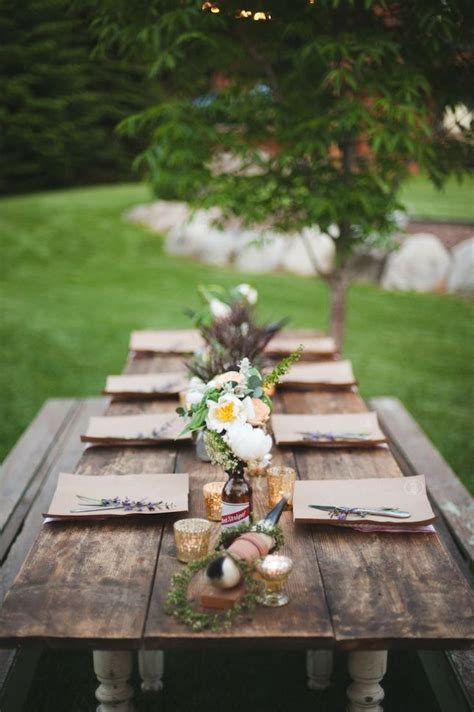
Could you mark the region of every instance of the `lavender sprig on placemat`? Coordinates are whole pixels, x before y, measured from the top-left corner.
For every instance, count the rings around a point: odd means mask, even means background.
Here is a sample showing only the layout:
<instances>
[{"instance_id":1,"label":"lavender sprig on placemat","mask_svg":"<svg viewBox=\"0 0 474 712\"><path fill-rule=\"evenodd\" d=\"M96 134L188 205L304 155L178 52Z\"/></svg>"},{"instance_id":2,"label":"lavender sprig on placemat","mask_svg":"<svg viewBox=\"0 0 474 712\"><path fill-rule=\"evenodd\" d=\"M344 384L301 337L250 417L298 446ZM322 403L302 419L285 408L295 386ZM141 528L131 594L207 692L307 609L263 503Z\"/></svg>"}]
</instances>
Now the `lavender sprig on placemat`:
<instances>
[{"instance_id":1,"label":"lavender sprig on placemat","mask_svg":"<svg viewBox=\"0 0 474 712\"><path fill-rule=\"evenodd\" d=\"M368 433L362 433L346 432L335 434L331 432L309 431L300 431L299 434L303 436L303 440L308 440L317 442L320 441L326 441L333 442L351 440L366 440L372 436Z\"/></svg>"},{"instance_id":2,"label":"lavender sprig on placemat","mask_svg":"<svg viewBox=\"0 0 474 712\"><path fill-rule=\"evenodd\" d=\"M145 497L139 500L131 500L127 497L123 498L118 497L110 498L103 498L97 499L79 495L75 495L80 501L79 506L83 508L70 510L73 513L91 512L96 511L122 509L126 512L141 512L146 511L151 512L163 510L171 510L175 508L175 504L161 501L155 502L151 502Z\"/></svg>"}]
</instances>

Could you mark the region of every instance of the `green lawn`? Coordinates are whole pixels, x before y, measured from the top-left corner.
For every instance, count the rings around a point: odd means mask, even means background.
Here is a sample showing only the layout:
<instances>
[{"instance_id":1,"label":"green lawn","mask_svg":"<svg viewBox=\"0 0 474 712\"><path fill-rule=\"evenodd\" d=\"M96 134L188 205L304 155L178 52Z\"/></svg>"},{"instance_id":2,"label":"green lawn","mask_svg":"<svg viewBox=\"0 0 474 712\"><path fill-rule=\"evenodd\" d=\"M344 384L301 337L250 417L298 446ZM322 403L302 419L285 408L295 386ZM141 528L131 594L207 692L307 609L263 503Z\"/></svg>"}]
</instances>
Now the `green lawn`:
<instances>
[{"instance_id":1,"label":"green lawn","mask_svg":"<svg viewBox=\"0 0 474 712\"><path fill-rule=\"evenodd\" d=\"M325 286L315 280L280 274L253 277L165 255L161 238L140 227L125 224L121 216L128 207L149 199L147 189L139 184L74 190L0 200L1 267L2 271L1 372L2 405L1 456L5 455L46 398L54 396L77 396L98 394L107 374L121 372L126 356L129 333L133 328L188 326L183 307L196 303L195 288L200 282L217 281L228 284L247 279L259 287L262 317L290 315L293 325L326 328L327 298ZM354 286L350 293L346 355L353 360L364 396L389 395L399 396L467 485L474 489L472 474L473 451L472 434L472 302L448 296L384 292L373 286Z\"/></svg>"},{"instance_id":2,"label":"green lawn","mask_svg":"<svg viewBox=\"0 0 474 712\"><path fill-rule=\"evenodd\" d=\"M469 174L461 183L454 179L450 179L442 190L437 190L425 176L413 176L403 187L400 194L400 199L410 214L417 217L450 218L469 220L474 220L474 174Z\"/></svg>"}]
</instances>

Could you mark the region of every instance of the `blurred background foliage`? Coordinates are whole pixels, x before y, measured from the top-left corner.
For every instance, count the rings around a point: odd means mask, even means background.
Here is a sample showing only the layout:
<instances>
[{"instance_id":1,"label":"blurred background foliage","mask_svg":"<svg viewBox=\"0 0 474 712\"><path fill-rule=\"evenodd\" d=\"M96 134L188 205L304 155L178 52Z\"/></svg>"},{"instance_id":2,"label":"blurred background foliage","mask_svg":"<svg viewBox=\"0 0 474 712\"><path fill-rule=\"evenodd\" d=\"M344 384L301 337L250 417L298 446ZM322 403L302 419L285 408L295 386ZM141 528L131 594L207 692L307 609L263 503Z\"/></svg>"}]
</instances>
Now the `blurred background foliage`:
<instances>
[{"instance_id":1,"label":"blurred background foliage","mask_svg":"<svg viewBox=\"0 0 474 712\"><path fill-rule=\"evenodd\" d=\"M159 90L156 82L149 79L138 63L115 58L112 53L106 58L93 56L95 41L89 29L90 19L81 2L72 3L68 0L0 0L0 193L18 193L40 189L116 181L138 177L131 169L133 159L144 147L140 139L121 136L115 130L116 125L127 116L159 101Z\"/></svg>"}]
</instances>

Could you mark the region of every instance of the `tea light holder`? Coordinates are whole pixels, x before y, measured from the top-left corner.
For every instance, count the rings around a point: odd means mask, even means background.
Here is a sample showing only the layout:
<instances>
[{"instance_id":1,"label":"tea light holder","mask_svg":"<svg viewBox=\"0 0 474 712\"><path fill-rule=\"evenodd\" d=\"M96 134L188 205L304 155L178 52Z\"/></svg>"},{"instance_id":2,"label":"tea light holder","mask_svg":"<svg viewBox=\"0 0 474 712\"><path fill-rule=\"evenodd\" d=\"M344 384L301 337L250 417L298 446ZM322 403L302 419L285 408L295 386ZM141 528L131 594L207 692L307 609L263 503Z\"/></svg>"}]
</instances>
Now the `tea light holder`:
<instances>
[{"instance_id":1,"label":"tea light holder","mask_svg":"<svg viewBox=\"0 0 474 712\"><path fill-rule=\"evenodd\" d=\"M203 487L203 493L207 519L209 520L219 522L221 519L222 493L225 483L223 480L218 482L214 482L206 483Z\"/></svg>"},{"instance_id":2,"label":"tea light holder","mask_svg":"<svg viewBox=\"0 0 474 712\"><path fill-rule=\"evenodd\" d=\"M268 468L268 464L259 462L248 462L246 469L246 474L251 477L265 477L267 473Z\"/></svg>"},{"instance_id":3,"label":"tea light holder","mask_svg":"<svg viewBox=\"0 0 474 712\"><path fill-rule=\"evenodd\" d=\"M286 582L293 568L293 561L289 557L282 555L268 555L263 558L258 560L256 565L256 569L262 581L262 587L260 595L257 598L258 602L265 606L274 607L279 607L287 604L289 600L289 596L286 590Z\"/></svg>"},{"instance_id":4,"label":"tea light holder","mask_svg":"<svg viewBox=\"0 0 474 712\"><path fill-rule=\"evenodd\" d=\"M296 471L290 467L282 467L274 466L267 469L268 505L273 508L281 499L284 495L288 501L285 509L290 510L293 506L293 495L294 483L296 479Z\"/></svg>"},{"instance_id":5,"label":"tea light holder","mask_svg":"<svg viewBox=\"0 0 474 712\"><path fill-rule=\"evenodd\" d=\"M174 523L174 534L178 560L185 563L197 560L207 555L210 543L211 525L208 521L204 519L191 518L179 520Z\"/></svg>"}]
</instances>

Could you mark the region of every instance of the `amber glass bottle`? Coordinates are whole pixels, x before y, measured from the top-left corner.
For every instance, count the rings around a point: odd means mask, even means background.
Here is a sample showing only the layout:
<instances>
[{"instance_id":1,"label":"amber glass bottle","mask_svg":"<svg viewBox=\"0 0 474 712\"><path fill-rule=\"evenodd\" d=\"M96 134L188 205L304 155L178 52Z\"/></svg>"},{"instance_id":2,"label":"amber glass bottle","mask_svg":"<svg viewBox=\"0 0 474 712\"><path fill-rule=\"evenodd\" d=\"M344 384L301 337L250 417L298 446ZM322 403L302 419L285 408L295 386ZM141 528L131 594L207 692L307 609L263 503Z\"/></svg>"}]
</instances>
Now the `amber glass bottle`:
<instances>
[{"instance_id":1,"label":"amber glass bottle","mask_svg":"<svg viewBox=\"0 0 474 712\"><path fill-rule=\"evenodd\" d=\"M227 473L229 478L224 487L222 493L221 526L223 529L251 523L252 505L252 487L245 478L243 469L238 469Z\"/></svg>"}]
</instances>

